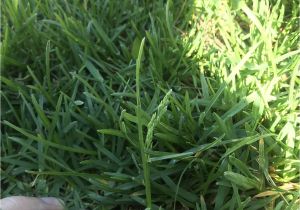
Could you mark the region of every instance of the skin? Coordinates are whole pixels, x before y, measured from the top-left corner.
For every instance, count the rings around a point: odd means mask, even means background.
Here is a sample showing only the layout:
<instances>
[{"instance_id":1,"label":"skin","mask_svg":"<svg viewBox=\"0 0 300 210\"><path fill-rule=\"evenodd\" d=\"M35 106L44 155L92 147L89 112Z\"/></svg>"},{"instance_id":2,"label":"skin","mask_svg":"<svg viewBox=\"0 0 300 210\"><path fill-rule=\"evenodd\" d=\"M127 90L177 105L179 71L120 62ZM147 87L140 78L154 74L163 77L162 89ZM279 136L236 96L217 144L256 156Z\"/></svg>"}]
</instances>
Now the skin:
<instances>
[{"instance_id":1,"label":"skin","mask_svg":"<svg viewBox=\"0 0 300 210\"><path fill-rule=\"evenodd\" d=\"M64 206L63 202L59 199L52 197L37 198L33 197L17 196L13 196L5 198L4 198L0 200L0 210L62 210L64 209L63 205Z\"/></svg>"}]
</instances>

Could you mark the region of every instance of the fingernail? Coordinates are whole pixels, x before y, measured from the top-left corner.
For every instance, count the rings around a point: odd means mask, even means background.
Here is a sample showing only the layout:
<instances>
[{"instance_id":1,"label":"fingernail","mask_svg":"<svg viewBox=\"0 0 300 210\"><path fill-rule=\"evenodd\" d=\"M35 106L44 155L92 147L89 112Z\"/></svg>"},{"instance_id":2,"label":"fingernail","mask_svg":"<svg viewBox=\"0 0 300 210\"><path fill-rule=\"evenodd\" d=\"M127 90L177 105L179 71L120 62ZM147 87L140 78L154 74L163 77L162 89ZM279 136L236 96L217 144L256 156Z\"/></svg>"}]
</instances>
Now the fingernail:
<instances>
[{"instance_id":1,"label":"fingernail","mask_svg":"<svg viewBox=\"0 0 300 210\"><path fill-rule=\"evenodd\" d=\"M50 205L63 206L64 206L64 202L60 199L51 197L42 197L44 198L40 198L43 202Z\"/></svg>"}]
</instances>

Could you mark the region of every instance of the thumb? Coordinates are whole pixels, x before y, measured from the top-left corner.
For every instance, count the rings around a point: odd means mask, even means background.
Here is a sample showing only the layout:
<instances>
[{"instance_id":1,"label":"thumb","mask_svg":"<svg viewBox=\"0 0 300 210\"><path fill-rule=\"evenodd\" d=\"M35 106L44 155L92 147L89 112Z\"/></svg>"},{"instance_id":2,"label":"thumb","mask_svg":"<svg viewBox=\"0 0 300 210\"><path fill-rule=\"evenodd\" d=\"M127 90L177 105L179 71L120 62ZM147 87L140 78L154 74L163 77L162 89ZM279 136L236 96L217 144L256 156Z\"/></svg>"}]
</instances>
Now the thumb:
<instances>
[{"instance_id":1,"label":"thumb","mask_svg":"<svg viewBox=\"0 0 300 210\"><path fill-rule=\"evenodd\" d=\"M59 199L52 197L37 198L33 197L17 196L11 196L13 197L8 197L0 200L0 209L3 210L20 210L18 209L27 210L63 210L64 208L63 202Z\"/></svg>"}]
</instances>

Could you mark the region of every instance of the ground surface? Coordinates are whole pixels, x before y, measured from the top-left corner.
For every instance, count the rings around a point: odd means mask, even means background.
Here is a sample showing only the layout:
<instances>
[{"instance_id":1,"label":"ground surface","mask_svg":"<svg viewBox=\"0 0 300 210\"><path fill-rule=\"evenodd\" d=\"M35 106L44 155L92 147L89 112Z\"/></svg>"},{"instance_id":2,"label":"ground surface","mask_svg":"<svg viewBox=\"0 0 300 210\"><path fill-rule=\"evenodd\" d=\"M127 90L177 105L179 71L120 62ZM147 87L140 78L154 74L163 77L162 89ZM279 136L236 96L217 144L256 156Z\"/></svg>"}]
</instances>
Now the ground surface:
<instances>
[{"instance_id":1,"label":"ground surface","mask_svg":"<svg viewBox=\"0 0 300 210\"><path fill-rule=\"evenodd\" d=\"M2 0L1 5L1 171L2 198L10 195L59 196L66 202L68 209L142 209L148 207L154 209L274 209L296 209L299 204L299 83L299 4L297 0L234 1L216 0L212 1L190 0L180 1L94 0L50 0L6 1Z\"/></svg>"}]
</instances>

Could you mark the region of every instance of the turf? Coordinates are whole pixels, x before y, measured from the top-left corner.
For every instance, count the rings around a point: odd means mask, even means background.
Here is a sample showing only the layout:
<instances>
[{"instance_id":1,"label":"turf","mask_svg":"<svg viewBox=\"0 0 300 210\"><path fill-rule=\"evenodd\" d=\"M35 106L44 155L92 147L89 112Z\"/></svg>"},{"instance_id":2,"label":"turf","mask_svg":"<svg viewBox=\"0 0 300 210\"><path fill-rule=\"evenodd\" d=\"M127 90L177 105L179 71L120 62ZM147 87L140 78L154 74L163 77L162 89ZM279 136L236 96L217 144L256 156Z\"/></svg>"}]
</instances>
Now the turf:
<instances>
[{"instance_id":1,"label":"turf","mask_svg":"<svg viewBox=\"0 0 300 210\"><path fill-rule=\"evenodd\" d=\"M12 195L45 196L57 196L65 201L67 209L202 209L246 209L250 210L261 209L291 210L299 207L299 139L300 64L299 35L299 4L297 0L232 1L218 0L211 1L197 0L171 1L106 0L33 0L23 1L1 1L1 197Z\"/></svg>"}]
</instances>

